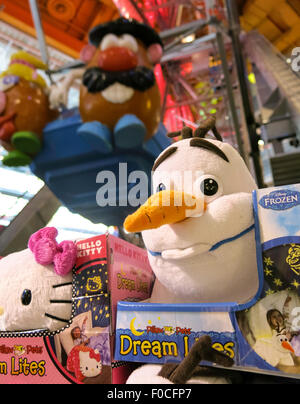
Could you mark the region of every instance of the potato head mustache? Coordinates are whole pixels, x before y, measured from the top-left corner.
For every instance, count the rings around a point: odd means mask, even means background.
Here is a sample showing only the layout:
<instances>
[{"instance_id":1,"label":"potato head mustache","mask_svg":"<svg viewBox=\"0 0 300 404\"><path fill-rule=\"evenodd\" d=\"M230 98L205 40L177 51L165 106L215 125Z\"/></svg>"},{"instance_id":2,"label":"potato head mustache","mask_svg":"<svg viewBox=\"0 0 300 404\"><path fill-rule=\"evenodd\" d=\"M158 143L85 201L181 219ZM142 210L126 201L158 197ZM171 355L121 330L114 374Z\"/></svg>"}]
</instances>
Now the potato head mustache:
<instances>
[{"instance_id":1,"label":"potato head mustache","mask_svg":"<svg viewBox=\"0 0 300 404\"><path fill-rule=\"evenodd\" d=\"M134 69L128 71L116 72L105 71L98 67L92 67L87 69L83 77L83 83L87 88L90 93L95 93L103 91L115 83L119 83L126 86L143 92L154 86L155 82L155 77L153 71L144 66L139 66Z\"/></svg>"}]
</instances>

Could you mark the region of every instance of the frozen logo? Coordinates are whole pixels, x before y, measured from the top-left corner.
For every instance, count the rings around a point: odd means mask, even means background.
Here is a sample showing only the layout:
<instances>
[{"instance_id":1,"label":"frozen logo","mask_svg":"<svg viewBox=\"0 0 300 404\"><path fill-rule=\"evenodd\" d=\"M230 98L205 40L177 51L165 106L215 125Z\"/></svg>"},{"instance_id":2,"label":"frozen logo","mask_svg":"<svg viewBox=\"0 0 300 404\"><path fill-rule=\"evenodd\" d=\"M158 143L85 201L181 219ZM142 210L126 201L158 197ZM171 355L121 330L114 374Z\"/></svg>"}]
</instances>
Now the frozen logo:
<instances>
[{"instance_id":1,"label":"frozen logo","mask_svg":"<svg viewBox=\"0 0 300 404\"><path fill-rule=\"evenodd\" d=\"M300 204L300 192L291 190L281 190L277 191L274 191L262 197L259 202L260 206L266 209L279 210L286 210L294 207Z\"/></svg>"}]
</instances>

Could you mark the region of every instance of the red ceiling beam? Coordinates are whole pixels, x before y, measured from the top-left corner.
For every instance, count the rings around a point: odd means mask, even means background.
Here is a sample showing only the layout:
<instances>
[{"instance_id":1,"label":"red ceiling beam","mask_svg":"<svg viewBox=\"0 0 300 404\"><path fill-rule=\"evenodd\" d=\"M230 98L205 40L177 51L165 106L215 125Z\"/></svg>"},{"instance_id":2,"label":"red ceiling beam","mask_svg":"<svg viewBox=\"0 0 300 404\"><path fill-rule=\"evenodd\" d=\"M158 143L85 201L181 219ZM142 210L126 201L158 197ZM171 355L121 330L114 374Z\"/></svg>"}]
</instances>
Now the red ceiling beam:
<instances>
[{"instance_id":1,"label":"red ceiling beam","mask_svg":"<svg viewBox=\"0 0 300 404\"><path fill-rule=\"evenodd\" d=\"M85 43L69 35L48 22L42 21L46 39L48 44L73 57L78 57L80 51ZM0 13L0 19L33 36L35 36L34 26L30 10L27 10L15 4L10 0L1 0L1 3L4 7Z\"/></svg>"}]
</instances>

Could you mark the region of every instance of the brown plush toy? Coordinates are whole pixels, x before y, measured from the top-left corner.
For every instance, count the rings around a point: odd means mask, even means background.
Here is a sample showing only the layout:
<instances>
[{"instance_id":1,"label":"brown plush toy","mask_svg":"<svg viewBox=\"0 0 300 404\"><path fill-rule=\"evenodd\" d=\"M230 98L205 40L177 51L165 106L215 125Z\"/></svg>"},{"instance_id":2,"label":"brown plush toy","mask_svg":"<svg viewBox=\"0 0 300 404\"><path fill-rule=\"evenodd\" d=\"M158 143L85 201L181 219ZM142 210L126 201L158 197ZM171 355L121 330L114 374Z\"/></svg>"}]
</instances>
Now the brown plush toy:
<instances>
[{"instance_id":1,"label":"brown plush toy","mask_svg":"<svg viewBox=\"0 0 300 404\"><path fill-rule=\"evenodd\" d=\"M50 109L47 85L45 81L36 71L48 69L41 61L23 51L20 51L12 55L9 67L0 77L0 143L9 153L3 159L3 164L9 166L24 166L30 164L34 156L40 151L42 143L42 135L44 127L58 116L58 111Z\"/></svg>"}]
</instances>

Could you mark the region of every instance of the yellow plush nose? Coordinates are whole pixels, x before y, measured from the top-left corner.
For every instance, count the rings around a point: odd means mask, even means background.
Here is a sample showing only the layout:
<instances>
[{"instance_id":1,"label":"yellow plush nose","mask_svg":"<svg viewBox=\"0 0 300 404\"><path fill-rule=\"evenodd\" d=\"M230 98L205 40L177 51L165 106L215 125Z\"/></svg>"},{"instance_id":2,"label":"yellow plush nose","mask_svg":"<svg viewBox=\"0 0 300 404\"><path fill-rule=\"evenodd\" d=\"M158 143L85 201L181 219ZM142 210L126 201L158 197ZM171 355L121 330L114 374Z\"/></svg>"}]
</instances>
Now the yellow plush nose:
<instances>
[{"instance_id":1,"label":"yellow plush nose","mask_svg":"<svg viewBox=\"0 0 300 404\"><path fill-rule=\"evenodd\" d=\"M0 306L0 315L1 317L4 313L4 311L3 307Z\"/></svg>"},{"instance_id":2,"label":"yellow plush nose","mask_svg":"<svg viewBox=\"0 0 300 404\"><path fill-rule=\"evenodd\" d=\"M180 191L175 191L162 191L151 196L146 203L139 208L135 213L127 217L124 223L124 228L129 232L140 232L146 230L155 229L165 225L175 224L184 220L189 217L202 214L206 207L203 200L200 200L193 196Z\"/></svg>"}]
</instances>

